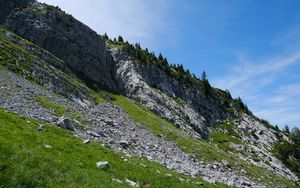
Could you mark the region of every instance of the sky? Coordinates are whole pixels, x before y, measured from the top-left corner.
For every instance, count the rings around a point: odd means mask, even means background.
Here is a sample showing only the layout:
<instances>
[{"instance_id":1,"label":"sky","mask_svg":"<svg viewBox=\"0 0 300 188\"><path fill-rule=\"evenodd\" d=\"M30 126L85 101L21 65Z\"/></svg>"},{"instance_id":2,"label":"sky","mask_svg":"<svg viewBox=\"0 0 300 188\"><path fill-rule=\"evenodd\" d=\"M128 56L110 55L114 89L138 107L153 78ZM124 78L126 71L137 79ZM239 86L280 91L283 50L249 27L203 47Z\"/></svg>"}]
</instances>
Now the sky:
<instances>
[{"instance_id":1,"label":"sky","mask_svg":"<svg viewBox=\"0 0 300 188\"><path fill-rule=\"evenodd\" d=\"M131 43L140 43L142 47L147 48L157 54L161 52L172 64L182 64L193 73L200 77L204 69L207 73L210 83L215 87L229 90L234 97L241 97L255 115L281 127L287 124L291 127L296 126L300 128L300 0L294 0L157 0L39 0L48 4L58 6L93 29L100 34L107 33L111 39L120 35Z\"/></svg>"}]
</instances>

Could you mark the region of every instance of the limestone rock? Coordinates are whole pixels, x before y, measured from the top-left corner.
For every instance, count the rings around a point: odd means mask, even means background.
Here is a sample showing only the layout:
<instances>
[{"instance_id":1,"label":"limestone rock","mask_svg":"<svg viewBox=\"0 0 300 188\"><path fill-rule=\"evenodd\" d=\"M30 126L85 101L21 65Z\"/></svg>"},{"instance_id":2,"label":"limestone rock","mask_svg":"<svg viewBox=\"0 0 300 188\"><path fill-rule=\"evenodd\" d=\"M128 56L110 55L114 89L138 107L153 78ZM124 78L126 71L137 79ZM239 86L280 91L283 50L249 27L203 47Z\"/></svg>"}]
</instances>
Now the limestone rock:
<instances>
[{"instance_id":1,"label":"limestone rock","mask_svg":"<svg viewBox=\"0 0 300 188\"><path fill-rule=\"evenodd\" d=\"M135 187L139 187L139 184L131 180L127 179L125 180L130 186Z\"/></svg>"},{"instance_id":2,"label":"limestone rock","mask_svg":"<svg viewBox=\"0 0 300 188\"><path fill-rule=\"evenodd\" d=\"M98 168L104 168L109 166L109 162L105 161L99 161L101 162L97 162L96 165Z\"/></svg>"},{"instance_id":3,"label":"limestone rock","mask_svg":"<svg viewBox=\"0 0 300 188\"><path fill-rule=\"evenodd\" d=\"M58 120L57 124L58 126L64 129L65 129L69 130L74 131L74 127L72 125L71 119L63 117L62 117Z\"/></svg>"}]
</instances>

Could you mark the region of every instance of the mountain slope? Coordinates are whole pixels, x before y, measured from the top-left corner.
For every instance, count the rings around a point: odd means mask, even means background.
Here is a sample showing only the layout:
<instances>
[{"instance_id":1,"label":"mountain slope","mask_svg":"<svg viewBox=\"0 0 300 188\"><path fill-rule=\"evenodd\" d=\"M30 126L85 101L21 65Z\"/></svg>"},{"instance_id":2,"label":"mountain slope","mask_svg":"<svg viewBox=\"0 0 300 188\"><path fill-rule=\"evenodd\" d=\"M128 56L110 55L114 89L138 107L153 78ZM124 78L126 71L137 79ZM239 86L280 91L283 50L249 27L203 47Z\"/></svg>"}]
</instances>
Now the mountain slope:
<instances>
[{"instance_id":1,"label":"mountain slope","mask_svg":"<svg viewBox=\"0 0 300 188\"><path fill-rule=\"evenodd\" d=\"M114 150L128 154L146 158L188 176L195 177L200 176L210 182L219 182L238 187L275 187L294 186L299 179L277 159L272 152L273 145L281 140L290 141L283 133L255 117L239 99L232 99L230 93L211 87L208 81L198 79L179 66L169 65L163 57L157 57L136 45L131 45L123 41L113 41L97 34L89 28L57 8L32 1L13 1L1 0L1 24L5 25L0 30L0 62L1 68L0 77L1 81L0 90L1 107L18 114L45 121L55 126L62 116L70 117L73 126L74 134L85 139L101 141Z\"/></svg>"},{"instance_id":2,"label":"mountain slope","mask_svg":"<svg viewBox=\"0 0 300 188\"><path fill-rule=\"evenodd\" d=\"M165 73L165 71L153 60L150 66L146 64L138 58L132 57L132 55L119 50L115 48L109 49L105 48L105 42L93 31L72 17L59 10L45 4L33 3L30 0L28 4L25 8L14 9L4 20L2 24L17 34L21 36L54 54L65 62L68 68L72 70L74 74L83 79L85 83L96 88L107 88L113 91L120 93L143 103L153 111L188 131L195 136L207 137L208 133L207 127L225 119L233 117L233 113L234 109L240 109L234 106L234 100L229 96L224 95L224 101L218 94L223 91L216 92L211 88L206 89L209 91L203 91L199 85L204 85L196 78L190 87ZM174 98L179 98L187 102L183 106L174 102L169 98L154 90L153 87L160 89L165 94Z\"/></svg>"}]
</instances>

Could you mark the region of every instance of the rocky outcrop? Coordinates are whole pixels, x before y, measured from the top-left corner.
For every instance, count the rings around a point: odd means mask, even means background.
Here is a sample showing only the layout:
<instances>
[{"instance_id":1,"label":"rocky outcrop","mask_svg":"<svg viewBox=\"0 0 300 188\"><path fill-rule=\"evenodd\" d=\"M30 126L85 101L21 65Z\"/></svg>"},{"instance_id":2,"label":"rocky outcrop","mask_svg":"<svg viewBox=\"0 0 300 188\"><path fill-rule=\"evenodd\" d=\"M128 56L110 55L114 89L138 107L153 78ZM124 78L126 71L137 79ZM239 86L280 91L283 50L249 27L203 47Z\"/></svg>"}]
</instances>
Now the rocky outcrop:
<instances>
[{"instance_id":1,"label":"rocky outcrop","mask_svg":"<svg viewBox=\"0 0 300 188\"><path fill-rule=\"evenodd\" d=\"M200 134L203 138L207 138L208 131L206 126L215 124L219 121L232 117L232 114L226 111L217 97L213 96L207 97L197 88L189 87L166 74L157 64L148 64L141 62L136 63L134 59L129 58L127 54L123 53L120 49L115 48L110 50L116 64L115 77L118 90L124 95L137 101L144 105L160 116L174 123L178 127L196 136Z\"/></svg>"},{"instance_id":2,"label":"rocky outcrop","mask_svg":"<svg viewBox=\"0 0 300 188\"><path fill-rule=\"evenodd\" d=\"M5 22L6 17L12 14L20 9L27 7L30 4L36 2L33 0L20 0L16 1L6 0L0 0L1 9L0 14L0 22L1 24L4 20ZM16 10L17 8L18 10Z\"/></svg>"},{"instance_id":3,"label":"rocky outcrop","mask_svg":"<svg viewBox=\"0 0 300 188\"><path fill-rule=\"evenodd\" d=\"M7 17L2 19L0 23L4 25L12 31L52 53L61 59L80 77L84 79L88 83L93 86L105 86L110 89L114 89L114 84L111 72L110 58L107 54L105 43L99 39L98 34L88 27L75 19L71 16L54 7L39 3L30 3L33 1L26 1L22 4L12 2L20 2L18 1L7 1L14 5L9 7L1 6L0 12L11 10Z\"/></svg>"},{"instance_id":4,"label":"rocky outcrop","mask_svg":"<svg viewBox=\"0 0 300 188\"><path fill-rule=\"evenodd\" d=\"M281 176L283 176L294 181L299 181L298 177L280 161L276 158L272 152L273 146L280 140L284 140L289 141L288 137L280 132L277 131L273 128L267 127L261 123L255 118L251 116L245 114L241 114L239 121L234 122L235 124L235 130L240 136L242 141L248 145L236 145L236 149L240 154L239 156L243 159L253 164L253 165L261 167L271 171ZM245 155L240 155L245 152Z\"/></svg>"},{"instance_id":5,"label":"rocky outcrop","mask_svg":"<svg viewBox=\"0 0 300 188\"><path fill-rule=\"evenodd\" d=\"M18 73L27 79L32 80L48 89L49 90L54 92L76 100L79 102L84 103L91 98L90 94L87 87L81 82L71 72L65 65L63 61L54 56L48 52L29 42L19 37L6 29L0 28L0 46L1 54L0 58L1 64L5 66L10 70ZM18 47L19 50L15 50L17 45Z\"/></svg>"}]
</instances>

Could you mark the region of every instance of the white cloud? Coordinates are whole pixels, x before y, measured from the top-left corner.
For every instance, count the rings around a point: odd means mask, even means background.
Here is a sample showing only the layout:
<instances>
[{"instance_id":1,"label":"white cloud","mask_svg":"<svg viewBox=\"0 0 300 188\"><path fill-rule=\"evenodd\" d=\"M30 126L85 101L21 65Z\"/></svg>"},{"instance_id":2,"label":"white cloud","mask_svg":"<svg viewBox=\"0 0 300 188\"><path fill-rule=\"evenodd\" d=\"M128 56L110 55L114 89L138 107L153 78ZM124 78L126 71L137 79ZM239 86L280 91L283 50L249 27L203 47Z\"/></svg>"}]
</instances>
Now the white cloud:
<instances>
[{"instance_id":1,"label":"white cloud","mask_svg":"<svg viewBox=\"0 0 300 188\"><path fill-rule=\"evenodd\" d=\"M250 60L244 56L239 54L237 56L238 62L235 66L231 68L230 74L224 77L219 78L213 81L216 86L225 89L229 89L235 97L240 96L244 99L250 108L258 116L268 120L272 123L282 126L286 124L286 123L293 126L300 126L300 85L299 80L284 80L298 73L292 70L299 68L300 62L300 49L296 49L295 51L284 54L279 54L273 58L254 61Z\"/></svg>"},{"instance_id":2,"label":"white cloud","mask_svg":"<svg viewBox=\"0 0 300 188\"><path fill-rule=\"evenodd\" d=\"M214 81L217 87L232 89L231 88L239 87L246 84L250 81L251 83L256 82L253 86L257 88L264 86L273 82L277 77L280 72L284 71L284 68L294 64L299 63L300 59L300 50L288 54L283 56L279 56L268 60L264 60L259 62L254 62L247 59L245 57L241 58L241 55L238 55L239 61L238 65L232 68L233 72L229 76Z\"/></svg>"},{"instance_id":3,"label":"white cloud","mask_svg":"<svg viewBox=\"0 0 300 188\"><path fill-rule=\"evenodd\" d=\"M142 44L151 46L151 42L166 30L168 23L165 17L168 11L168 6L167 1L151 0L153 1L129 0L83 0L85 1L77 0L39 0L42 2L53 5L58 6L96 31L100 34L108 33L111 38L121 35L125 39L131 42L141 42Z\"/></svg>"}]
</instances>

